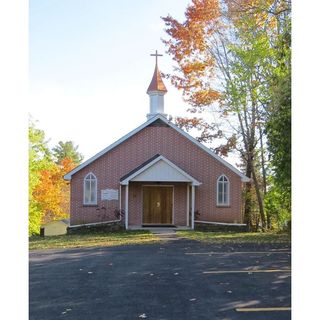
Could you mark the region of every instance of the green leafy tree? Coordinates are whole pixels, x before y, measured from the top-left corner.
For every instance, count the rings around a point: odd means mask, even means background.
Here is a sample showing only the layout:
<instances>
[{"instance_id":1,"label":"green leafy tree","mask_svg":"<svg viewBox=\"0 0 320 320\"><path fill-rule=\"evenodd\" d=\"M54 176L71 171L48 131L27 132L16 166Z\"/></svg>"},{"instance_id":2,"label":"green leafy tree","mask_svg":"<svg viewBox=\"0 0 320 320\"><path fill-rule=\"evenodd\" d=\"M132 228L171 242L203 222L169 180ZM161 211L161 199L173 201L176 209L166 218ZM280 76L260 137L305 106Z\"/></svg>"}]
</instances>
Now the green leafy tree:
<instances>
[{"instance_id":1,"label":"green leafy tree","mask_svg":"<svg viewBox=\"0 0 320 320\"><path fill-rule=\"evenodd\" d=\"M275 188L278 192L281 199L281 211L287 210L286 218L290 219L291 205L291 34L290 21L287 17L283 23L283 31L279 37L276 46L276 53L279 63L277 67L273 69L271 80L272 81L270 102L268 107L268 111L266 125L266 131L268 143L268 149L271 155L271 163L274 176L273 183Z\"/></svg>"},{"instance_id":2,"label":"green leafy tree","mask_svg":"<svg viewBox=\"0 0 320 320\"><path fill-rule=\"evenodd\" d=\"M270 152L272 155L272 162L275 179L275 182L281 189L289 211L291 208L291 135L291 80L289 74L287 77L280 79L274 91L272 106L272 115L267 123L268 147Z\"/></svg>"},{"instance_id":3,"label":"green leafy tree","mask_svg":"<svg viewBox=\"0 0 320 320\"><path fill-rule=\"evenodd\" d=\"M270 222L271 228L282 230L284 229L288 229L288 231L292 231L290 229L291 212L288 208L288 204L286 201L286 197L283 192L281 188L275 183L272 180L270 183L271 186L268 191L265 197L265 205L266 211L270 218Z\"/></svg>"}]
</instances>

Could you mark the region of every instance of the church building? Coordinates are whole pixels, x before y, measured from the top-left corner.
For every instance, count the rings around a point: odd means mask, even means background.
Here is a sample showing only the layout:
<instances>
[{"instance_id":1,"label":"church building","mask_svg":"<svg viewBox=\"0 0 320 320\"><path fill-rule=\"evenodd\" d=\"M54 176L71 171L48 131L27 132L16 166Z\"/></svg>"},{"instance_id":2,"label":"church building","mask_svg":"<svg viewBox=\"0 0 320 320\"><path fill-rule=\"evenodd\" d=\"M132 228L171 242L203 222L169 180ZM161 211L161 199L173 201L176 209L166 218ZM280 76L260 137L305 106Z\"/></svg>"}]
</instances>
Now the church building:
<instances>
[{"instance_id":1,"label":"church building","mask_svg":"<svg viewBox=\"0 0 320 320\"><path fill-rule=\"evenodd\" d=\"M154 73L150 84L147 90L150 100L149 112L145 122L68 173L64 178L70 181L71 192L70 211L70 227L102 224L116 222L121 220L126 229L136 229L157 226L169 226L186 229L194 229L195 223L223 225L239 225L243 223L242 202L242 192L244 183L250 181L247 177L234 167L173 123L169 121L164 109L164 96L167 92L159 71L156 52L156 63ZM116 217L116 213L124 213Z\"/></svg>"}]
</instances>

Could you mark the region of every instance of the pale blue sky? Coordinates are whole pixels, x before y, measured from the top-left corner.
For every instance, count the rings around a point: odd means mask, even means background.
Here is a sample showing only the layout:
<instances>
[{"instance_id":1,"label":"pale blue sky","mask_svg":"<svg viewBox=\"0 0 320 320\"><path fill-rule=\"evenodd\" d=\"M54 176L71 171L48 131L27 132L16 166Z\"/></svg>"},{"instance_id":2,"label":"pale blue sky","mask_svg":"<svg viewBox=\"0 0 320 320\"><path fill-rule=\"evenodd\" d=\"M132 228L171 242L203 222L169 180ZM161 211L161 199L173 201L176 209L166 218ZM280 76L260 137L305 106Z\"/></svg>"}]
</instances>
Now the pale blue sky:
<instances>
[{"instance_id":1,"label":"pale blue sky","mask_svg":"<svg viewBox=\"0 0 320 320\"><path fill-rule=\"evenodd\" d=\"M141 84L146 86L143 76L148 77L151 72L153 60L149 58L148 54L157 48L163 52L164 47L159 38L166 36L163 30L164 24L159 17L170 13L175 16L182 16L186 5L190 1L172 1L164 0L160 1L144 0L137 1L121 0L117 1L95 0L49 0L30 0L30 78L33 84L42 83L63 85L67 90L89 92L98 86L111 83L119 83L127 85L134 84ZM171 58L161 61L162 66L170 67Z\"/></svg>"},{"instance_id":2,"label":"pale blue sky","mask_svg":"<svg viewBox=\"0 0 320 320\"><path fill-rule=\"evenodd\" d=\"M121 0L116 1L96 0L30 0L29 33L29 70L31 99L29 111L39 122L38 126L46 132L47 137L52 139L51 144L55 144L60 140L73 140L87 159L145 121L149 106L149 101L146 91L152 76L154 67L154 58L149 55L156 50L164 54L166 49L160 38L165 38L164 23L160 17L169 14L183 20L185 8L191 2L187 0L174 1L170 0L141 0L137 1ZM166 81L168 92L165 98L165 111L175 116L184 114L187 106L182 100L181 94ZM164 55L159 61L161 72L172 72L173 62L170 56Z\"/></svg>"}]
</instances>

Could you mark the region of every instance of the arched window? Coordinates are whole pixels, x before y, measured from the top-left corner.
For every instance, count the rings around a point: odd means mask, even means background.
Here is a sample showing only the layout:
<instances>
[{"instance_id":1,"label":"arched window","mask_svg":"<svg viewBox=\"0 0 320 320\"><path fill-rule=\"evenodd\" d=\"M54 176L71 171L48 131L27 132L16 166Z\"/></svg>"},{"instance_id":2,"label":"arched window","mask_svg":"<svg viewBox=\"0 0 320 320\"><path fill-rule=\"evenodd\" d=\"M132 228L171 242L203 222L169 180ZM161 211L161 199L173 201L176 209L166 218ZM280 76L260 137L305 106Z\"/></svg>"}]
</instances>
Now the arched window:
<instances>
[{"instance_id":1,"label":"arched window","mask_svg":"<svg viewBox=\"0 0 320 320\"><path fill-rule=\"evenodd\" d=\"M85 176L84 181L84 199L83 203L89 205L93 204L97 204L97 179L94 174L90 172L90 173Z\"/></svg>"},{"instance_id":2,"label":"arched window","mask_svg":"<svg viewBox=\"0 0 320 320\"><path fill-rule=\"evenodd\" d=\"M229 205L230 191L230 187L228 178L224 175L222 175L218 178L217 183L217 205L225 206Z\"/></svg>"}]
</instances>

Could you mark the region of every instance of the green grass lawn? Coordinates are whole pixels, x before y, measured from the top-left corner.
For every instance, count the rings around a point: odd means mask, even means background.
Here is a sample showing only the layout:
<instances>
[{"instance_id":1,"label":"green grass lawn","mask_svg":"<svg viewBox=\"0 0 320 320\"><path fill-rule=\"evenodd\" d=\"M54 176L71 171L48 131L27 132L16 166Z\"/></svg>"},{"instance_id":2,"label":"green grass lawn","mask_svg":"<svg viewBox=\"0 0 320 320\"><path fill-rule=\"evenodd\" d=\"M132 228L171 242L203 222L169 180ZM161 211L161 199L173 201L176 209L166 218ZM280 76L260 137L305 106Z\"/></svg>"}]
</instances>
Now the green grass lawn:
<instances>
[{"instance_id":1,"label":"green grass lawn","mask_svg":"<svg viewBox=\"0 0 320 320\"><path fill-rule=\"evenodd\" d=\"M269 243L290 243L291 239L290 234L286 233L274 233L268 232L262 233L252 233L246 232L242 233L232 232L214 232L192 231L178 231L177 234L182 237L207 243Z\"/></svg>"},{"instance_id":2,"label":"green grass lawn","mask_svg":"<svg viewBox=\"0 0 320 320\"><path fill-rule=\"evenodd\" d=\"M125 245L134 244L145 244L160 241L158 237L148 231L124 231L120 232L112 232L71 235L66 235L45 237L35 236L29 238L29 250L45 249L66 248L92 247ZM247 233L225 232L214 232L192 231L177 231L177 235L181 237L206 243L227 243L231 244L236 243L290 243L291 239L290 235L286 233L272 233L268 232L264 233Z\"/></svg>"},{"instance_id":3,"label":"green grass lawn","mask_svg":"<svg viewBox=\"0 0 320 320\"><path fill-rule=\"evenodd\" d=\"M64 248L71 248L103 246L112 246L134 244L143 244L155 242L160 240L158 238L148 231L122 231L124 232L94 233L89 234L69 235L51 236L47 237L33 236L29 238L29 250L45 249Z\"/></svg>"}]
</instances>

